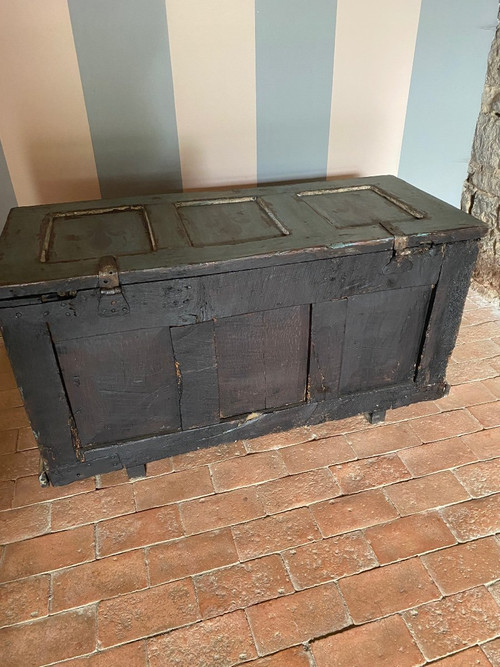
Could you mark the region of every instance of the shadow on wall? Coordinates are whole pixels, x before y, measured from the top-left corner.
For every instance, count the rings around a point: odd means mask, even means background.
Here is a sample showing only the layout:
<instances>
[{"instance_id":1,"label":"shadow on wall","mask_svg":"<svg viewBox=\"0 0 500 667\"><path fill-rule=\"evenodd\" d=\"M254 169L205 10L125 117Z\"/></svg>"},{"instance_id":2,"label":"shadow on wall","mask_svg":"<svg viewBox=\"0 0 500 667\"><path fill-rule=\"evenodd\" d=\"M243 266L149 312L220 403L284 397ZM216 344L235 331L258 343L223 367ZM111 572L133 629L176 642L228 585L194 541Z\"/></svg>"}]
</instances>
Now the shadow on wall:
<instances>
[{"instance_id":1,"label":"shadow on wall","mask_svg":"<svg viewBox=\"0 0 500 667\"><path fill-rule=\"evenodd\" d=\"M24 146L23 155L23 168L22 189L23 196L18 205L30 205L55 203L67 201L92 200L99 199L101 195L95 168L88 156L88 147L84 141L64 142L50 140L43 142L33 142ZM62 155L64 158L65 172L61 170Z\"/></svg>"},{"instance_id":2,"label":"shadow on wall","mask_svg":"<svg viewBox=\"0 0 500 667\"><path fill-rule=\"evenodd\" d=\"M129 137L108 137L106 141L106 152L101 158L101 165L97 164L99 176L94 168L91 173L84 151L84 144L77 142L46 142L33 144L25 150L26 190L28 195L22 205L30 205L34 203L54 203L126 197L142 195L178 192L180 180L178 158L166 156L162 164L152 172L143 167L147 162L142 154L147 148L127 152L125 146L138 145L140 140L131 141ZM65 173L61 175L60 162L64 154ZM47 164L55 166L47 169ZM116 165L116 171L111 165Z\"/></svg>"}]
</instances>

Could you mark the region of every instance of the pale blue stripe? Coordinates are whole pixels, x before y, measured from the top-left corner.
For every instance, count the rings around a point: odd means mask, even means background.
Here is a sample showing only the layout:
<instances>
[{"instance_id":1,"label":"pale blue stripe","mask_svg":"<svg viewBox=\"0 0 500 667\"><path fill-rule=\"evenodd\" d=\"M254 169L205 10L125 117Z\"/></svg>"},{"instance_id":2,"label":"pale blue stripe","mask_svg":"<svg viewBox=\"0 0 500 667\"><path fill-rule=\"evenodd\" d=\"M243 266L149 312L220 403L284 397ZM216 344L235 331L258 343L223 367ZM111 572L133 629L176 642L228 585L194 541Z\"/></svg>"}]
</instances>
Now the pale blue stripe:
<instances>
[{"instance_id":1,"label":"pale blue stripe","mask_svg":"<svg viewBox=\"0 0 500 667\"><path fill-rule=\"evenodd\" d=\"M454 205L459 206L461 191L466 175L485 77L488 53L495 31L499 0L422 0L421 10L399 171L400 177Z\"/></svg>"},{"instance_id":2,"label":"pale blue stripe","mask_svg":"<svg viewBox=\"0 0 500 667\"><path fill-rule=\"evenodd\" d=\"M336 12L337 0L256 0L256 84L257 106L257 169L259 182L325 177L327 172Z\"/></svg>"},{"instance_id":3,"label":"pale blue stripe","mask_svg":"<svg viewBox=\"0 0 500 667\"><path fill-rule=\"evenodd\" d=\"M102 197L113 197L181 190L182 186L165 4L165 0L69 0L70 13Z\"/></svg>"},{"instance_id":4,"label":"pale blue stripe","mask_svg":"<svg viewBox=\"0 0 500 667\"><path fill-rule=\"evenodd\" d=\"M2 230L9 212L11 208L17 206L17 202L3 150L1 143L0 144L0 231Z\"/></svg>"}]
</instances>

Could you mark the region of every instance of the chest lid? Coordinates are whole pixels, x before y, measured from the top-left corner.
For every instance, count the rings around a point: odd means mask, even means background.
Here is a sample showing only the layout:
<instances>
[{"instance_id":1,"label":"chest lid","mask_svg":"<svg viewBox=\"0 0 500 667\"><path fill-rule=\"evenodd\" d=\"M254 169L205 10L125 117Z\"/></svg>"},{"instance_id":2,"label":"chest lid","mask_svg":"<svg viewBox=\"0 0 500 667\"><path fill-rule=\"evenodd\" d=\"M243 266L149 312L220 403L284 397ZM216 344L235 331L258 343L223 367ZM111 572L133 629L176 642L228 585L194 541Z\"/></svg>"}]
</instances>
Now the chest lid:
<instances>
[{"instance_id":1,"label":"chest lid","mask_svg":"<svg viewBox=\"0 0 500 667\"><path fill-rule=\"evenodd\" d=\"M474 218L392 176L381 176L344 181L327 181L246 189L136 197L117 200L56 204L11 209L0 243L0 301L15 297L97 287L99 280L99 265L104 256L116 258L122 284L229 271L392 249L398 251L407 247L477 238L485 234L486 226Z\"/></svg>"}]
</instances>

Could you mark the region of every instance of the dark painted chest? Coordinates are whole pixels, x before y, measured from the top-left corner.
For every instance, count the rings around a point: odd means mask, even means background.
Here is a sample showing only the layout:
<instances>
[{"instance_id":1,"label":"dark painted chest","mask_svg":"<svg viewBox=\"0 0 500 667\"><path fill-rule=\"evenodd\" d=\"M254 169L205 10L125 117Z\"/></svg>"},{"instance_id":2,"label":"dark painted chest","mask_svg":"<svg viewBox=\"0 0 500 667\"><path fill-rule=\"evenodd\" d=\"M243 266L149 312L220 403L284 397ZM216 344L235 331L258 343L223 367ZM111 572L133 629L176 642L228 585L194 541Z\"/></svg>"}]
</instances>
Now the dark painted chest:
<instances>
[{"instance_id":1,"label":"dark painted chest","mask_svg":"<svg viewBox=\"0 0 500 667\"><path fill-rule=\"evenodd\" d=\"M185 194L19 208L12 211L0 242L0 320L4 338L50 481L55 485L123 467L132 468L176 453L365 412L376 413L391 407L442 396L446 390L445 369L455 339L483 225L473 218L393 177L374 178L242 190Z\"/></svg>"}]
</instances>

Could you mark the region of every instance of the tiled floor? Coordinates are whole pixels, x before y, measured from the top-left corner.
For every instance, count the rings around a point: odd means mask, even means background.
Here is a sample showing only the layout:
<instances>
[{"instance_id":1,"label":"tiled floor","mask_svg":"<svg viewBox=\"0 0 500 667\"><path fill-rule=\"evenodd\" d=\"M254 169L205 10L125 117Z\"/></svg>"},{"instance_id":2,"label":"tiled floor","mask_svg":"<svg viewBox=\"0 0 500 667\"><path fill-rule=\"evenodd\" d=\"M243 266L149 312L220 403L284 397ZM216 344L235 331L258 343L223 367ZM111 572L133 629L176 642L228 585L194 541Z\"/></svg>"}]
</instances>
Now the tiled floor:
<instances>
[{"instance_id":1,"label":"tiled floor","mask_svg":"<svg viewBox=\"0 0 500 667\"><path fill-rule=\"evenodd\" d=\"M122 471L57 489L40 489L37 480L38 457L4 351L0 360L0 462L1 542L6 544L0 564L0 664L5 667L40 665L228 667L243 664L258 667L403 667L437 662L444 667L500 665L500 545L494 533L500 531L500 313L474 293L469 297L459 340L447 378L454 385L448 398L392 411L384 425L370 426L360 417L175 457L149 465L148 478L130 483Z\"/></svg>"}]
</instances>

